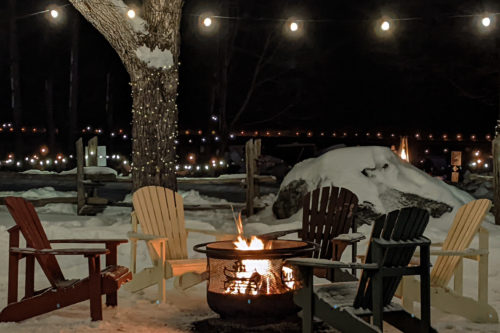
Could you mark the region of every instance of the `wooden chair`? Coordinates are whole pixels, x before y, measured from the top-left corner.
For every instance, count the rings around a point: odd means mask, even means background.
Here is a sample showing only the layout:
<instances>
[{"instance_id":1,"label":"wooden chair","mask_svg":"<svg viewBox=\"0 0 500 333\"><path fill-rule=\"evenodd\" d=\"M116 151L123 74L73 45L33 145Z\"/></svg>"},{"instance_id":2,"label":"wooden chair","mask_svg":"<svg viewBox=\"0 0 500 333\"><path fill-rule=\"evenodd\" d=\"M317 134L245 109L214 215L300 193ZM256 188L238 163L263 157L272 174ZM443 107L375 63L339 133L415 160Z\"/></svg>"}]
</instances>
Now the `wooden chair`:
<instances>
[{"instance_id":1,"label":"wooden chair","mask_svg":"<svg viewBox=\"0 0 500 333\"><path fill-rule=\"evenodd\" d=\"M11 321L20 321L90 299L90 312L92 320L102 320L102 308L101 295L106 293L106 305L117 306L117 291L121 285L131 279L132 275L127 268L117 265L117 246L128 241L118 239L110 240L106 239L98 240L71 239L63 240L48 240L37 214L32 204L21 198L10 197L5 199L8 209L17 224L8 230L9 234L9 249L8 304L0 314L0 322ZM89 273L88 278L69 280L65 278L57 261L56 255L82 255L88 259ZM50 243L88 243L93 244L104 243L107 248L95 249L52 249ZM47 288L35 291L35 281L34 277L35 257L51 285ZM19 260L26 258L25 297L18 301L18 280ZM19 231L25 237L27 248L19 248ZM106 255L106 268L101 271L100 266L100 255Z\"/></svg>"},{"instance_id":2,"label":"wooden chair","mask_svg":"<svg viewBox=\"0 0 500 333\"><path fill-rule=\"evenodd\" d=\"M405 208L390 213L379 218L374 223L365 263L346 263L321 259L299 258L286 260L288 264L297 265L304 280L303 288L298 290L293 300L302 308L303 332L312 332L314 315L342 332L383 332L383 320L405 332L435 332L430 325L430 304L429 283L430 274L429 249L430 241L422 235L429 218L428 211L417 208ZM402 275L420 275L422 304L420 319L408 313L401 307L391 302ZM363 269L359 282L343 282L313 287L313 267L333 268L331 267ZM417 246L420 246L422 256L419 267L407 267ZM374 319L371 325L368 320L369 316Z\"/></svg>"},{"instance_id":3,"label":"wooden chair","mask_svg":"<svg viewBox=\"0 0 500 333\"><path fill-rule=\"evenodd\" d=\"M198 275L205 273L207 266L206 258L198 259L188 259L187 244L187 237L189 232L196 232L215 236L218 240L235 238L235 235L222 234L215 231L185 228L183 200L181 195L167 188L156 186L146 186L137 190L133 195L132 232L127 233L131 243L131 269L134 275L134 280L126 286L127 290L135 292L156 284L159 289L159 300L165 302L166 296L165 281L172 277L177 277L174 283L184 289L202 281L206 278ZM142 240L146 242L149 251L153 266L144 269L140 272L136 273L137 240ZM138 223L141 227L142 233L138 233Z\"/></svg>"},{"instance_id":4,"label":"wooden chair","mask_svg":"<svg viewBox=\"0 0 500 333\"><path fill-rule=\"evenodd\" d=\"M348 245L352 245L352 262L356 261L357 248L356 243L365 238L362 234L356 233L356 225L354 222L354 216L358 203L358 199L356 195L346 188L340 188L331 186L316 189L311 192L307 193L303 200L303 211L302 228L298 229L281 231L264 234L259 236L260 238L273 239L297 232L299 236L302 240L314 242L320 245L320 248L312 254L312 258L340 260L343 252ZM337 268L332 270L316 269L315 275L333 280L355 279L347 276ZM348 234L350 228L353 234ZM342 273L343 277L339 277Z\"/></svg>"},{"instance_id":5,"label":"wooden chair","mask_svg":"<svg viewBox=\"0 0 500 333\"><path fill-rule=\"evenodd\" d=\"M444 243L430 245L433 246L442 246L442 250L431 250L431 255L437 255L438 257L431 272L431 304L445 312L457 314L476 322L483 322L498 323L498 316L496 310L488 302L488 271L489 235L487 230L481 227L481 223L491 207L491 202L486 199L480 199L468 203L459 209ZM471 259L478 261L478 300L463 295L463 258ZM409 276L402 280L401 287L404 308L413 313L413 302L419 301L418 282ZM469 247L476 233L479 235L479 249L470 249ZM452 277L454 277L454 289L449 289L448 285Z\"/></svg>"}]
</instances>

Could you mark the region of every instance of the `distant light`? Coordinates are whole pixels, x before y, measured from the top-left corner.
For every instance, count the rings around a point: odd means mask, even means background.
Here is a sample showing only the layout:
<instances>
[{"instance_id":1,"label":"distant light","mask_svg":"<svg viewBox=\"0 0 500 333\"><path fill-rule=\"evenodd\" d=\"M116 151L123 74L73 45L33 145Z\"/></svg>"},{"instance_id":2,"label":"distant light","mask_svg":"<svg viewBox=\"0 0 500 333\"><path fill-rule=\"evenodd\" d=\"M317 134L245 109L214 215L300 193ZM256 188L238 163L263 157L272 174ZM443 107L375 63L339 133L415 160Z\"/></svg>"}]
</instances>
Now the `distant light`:
<instances>
[{"instance_id":1,"label":"distant light","mask_svg":"<svg viewBox=\"0 0 500 333\"><path fill-rule=\"evenodd\" d=\"M134 10L132 9L130 9L129 11L128 9L127 16L132 19L135 18L136 14Z\"/></svg>"},{"instance_id":2,"label":"distant light","mask_svg":"<svg viewBox=\"0 0 500 333\"><path fill-rule=\"evenodd\" d=\"M489 164L488 166L488 163L485 163L484 166L486 168L488 168Z\"/></svg>"},{"instance_id":3,"label":"distant light","mask_svg":"<svg viewBox=\"0 0 500 333\"><path fill-rule=\"evenodd\" d=\"M297 22L291 22L290 25L290 31L295 32L297 31L299 27Z\"/></svg>"},{"instance_id":4,"label":"distant light","mask_svg":"<svg viewBox=\"0 0 500 333\"><path fill-rule=\"evenodd\" d=\"M59 16L59 12L57 10L53 9L50 11L50 13L51 17L55 19Z\"/></svg>"},{"instance_id":5,"label":"distant light","mask_svg":"<svg viewBox=\"0 0 500 333\"><path fill-rule=\"evenodd\" d=\"M206 17L203 21L203 25L206 27L210 27L212 24L212 19L210 17Z\"/></svg>"},{"instance_id":6,"label":"distant light","mask_svg":"<svg viewBox=\"0 0 500 333\"><path fill-rule=\"evenodd\" d=\"M390 28L390 23L387 21L383 21L380 27L381 27L381 30L386 31L388 31Z\"/></svg>"},{"instance_id":7,"label":"distant light","mask_svg":"<svg viewBox=\"0 0 500 333\"><path fill-rule=\"evenodd\" d=\"M485 27L489 27L491 25L491 21L490 17L484 17L483 19L482 17L481 24Z\"/></svg>"},{"instance_id":8,"label":"distant light","mask_svg":"<svg viewBox=\"0 0 500 333\"><path fill-rule=\"evenodd\" d=\"M217 121L218 119L219 118L215 115L212 115L211 118L212 121Z\"/></svg>"}]
</instances>

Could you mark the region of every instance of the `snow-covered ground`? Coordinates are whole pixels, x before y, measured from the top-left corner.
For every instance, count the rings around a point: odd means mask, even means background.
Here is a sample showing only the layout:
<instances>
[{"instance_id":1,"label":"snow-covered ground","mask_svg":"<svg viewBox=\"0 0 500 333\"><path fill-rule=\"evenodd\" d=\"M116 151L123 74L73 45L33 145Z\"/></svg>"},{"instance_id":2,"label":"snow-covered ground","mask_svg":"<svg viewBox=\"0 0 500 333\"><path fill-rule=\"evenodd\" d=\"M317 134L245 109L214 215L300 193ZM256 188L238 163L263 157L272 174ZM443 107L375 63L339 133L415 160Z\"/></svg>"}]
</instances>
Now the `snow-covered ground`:
<instances>
[{"instance_id":1,"label":"snow-covered ground","mask_svg":"<svg viewBox=\"0 0 500 333\"><path fill-rule=\"evenodd\" d=\"M0 332L186 332L190 330L192 322L217 316L209 308L206 302L206 286L205 282L182 293L174 289L170 279L166 304L156 304L156 287L152 287L141 293L131 294L122 288L119 292L119 306L115 308L104 308L104 321L91 323L89 315L89 303L84 302L18 323L0 323ZM130 208L108 207L103 213L93 217L77 216L75 206L67 204L48 205L37 209L46 232L49 238L126 238L126 234L130 229ZM186 211L186 225L191 227L221 230L227 232L236 232L230 209L214 211ZM256 234L299 227L301 223L301 212L285 220L275 220L270 206L246 222L245 232ZM460 317L441 313L434 309L433 314L433 325L441 332L500 332L499 325L485 325L472 323ZM490 224L490 303L500 312L500 266L495 263L500 255L500 228ZM7 229L14 224L5 206L0 206L0 287L0 308L6 305L7 288L8 240ZM87 262L85 258L62 256L58 259L66 278L81 278L87 274ZM477 279L476 273L477 269L476 264L467 262L464 269L465 295L475 296ZM59 196L63 194L50 188L43 188L20 193L8 192L0 192L0 196L17 195L32 198ZM203 257L192 251L193 245L214 240L211 236L189 233L188 246L191 257ZM201 196L195 191L183 193L186 202L195 203L222 202L218 199ZM119 247L119 263L128 267L130 246L126 244ZM140 245L138 257L139 269L149 264L149 258L144 245ZM45 275L37 268L36 275L36 287L41 288L48 285ZM446 232L431 226L434 239L445 239ZM268 195L260 200L269 204L275 200L274 195ZM23 288L24 271L21 265L20 280L20 292ZM360 231L368 234L372 227L364 225ZM345 259L349 258L349 253L345 252ZM450 219L449 215L442 218Z\"/></svg>"}]
</instances>

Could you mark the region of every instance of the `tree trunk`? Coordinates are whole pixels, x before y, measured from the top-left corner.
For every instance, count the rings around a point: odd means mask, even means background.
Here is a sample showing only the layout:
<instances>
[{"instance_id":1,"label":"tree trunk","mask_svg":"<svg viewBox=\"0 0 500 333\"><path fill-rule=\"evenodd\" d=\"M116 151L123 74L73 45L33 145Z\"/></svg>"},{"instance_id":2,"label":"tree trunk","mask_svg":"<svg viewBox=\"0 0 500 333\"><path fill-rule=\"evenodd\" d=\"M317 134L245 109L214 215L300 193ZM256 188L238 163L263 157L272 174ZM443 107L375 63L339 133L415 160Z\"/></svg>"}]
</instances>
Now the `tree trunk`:
<instances>
[{"instance_id":1,"label":"tree trunk","mask_svg":"<svg viewBox=\"0 0 500 333\"><path fill-rule=\"evenodd\" d=\"M177 109L178 63L180 40L180 23L183 0L144 0L141 12L142 18L137 16L132 20L127 17L128 6L119 0L115 0L109 3L101 0L70 0L74 7L92 24L101 32L119 55L131 78L133 105L132 109L133 117L132 171L133 189L154 184L176 190L175 165L175 141L177 134ZM157 51L171 56L162 57L160 64L157 57L147 57Z\"/></svg>"},{"instance_id":2,"label":"tree trunk","mask_svg":"<svg viewBox=\"0 0 500 333\"><path fill-rule=\"evenodd\" d=\"M164 186L176 190L175 165L175 141L177 134L177 114L176 99L177 85L170 82L177 82L178 75L176 69L166 70L153 70L149 68L142 68L136 80L132 82L133 110L133 165L132 179L135 190L141 186L154 185Z\"/></svg>"}]
</instances>

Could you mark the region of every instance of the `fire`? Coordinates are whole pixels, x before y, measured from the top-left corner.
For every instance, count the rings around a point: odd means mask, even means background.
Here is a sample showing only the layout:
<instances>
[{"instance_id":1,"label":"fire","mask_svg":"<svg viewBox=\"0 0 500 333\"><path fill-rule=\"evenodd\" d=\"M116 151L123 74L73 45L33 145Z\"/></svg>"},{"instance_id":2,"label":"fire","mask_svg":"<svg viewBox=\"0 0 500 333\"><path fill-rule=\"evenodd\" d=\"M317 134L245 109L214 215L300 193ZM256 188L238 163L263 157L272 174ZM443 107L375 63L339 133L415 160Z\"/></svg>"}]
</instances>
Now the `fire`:
<instances>
[{"instance_id":1,"label":"fire","mask_svg":"<svg viewBox=\"0 0 500 333\"><path fill-rule=\"evenodd\" d=\"M407 160L407 155L405 149L403 148L401 152L401 159L406 160Z\"/></svg>"},{"instance_id":2,"label":"fire","mask_svg":"<svg viewBox=\"0 0 500 333\"><path fill-rule=\"evenodd\" d=\"M232 270L225 269L225 273L228 283L226 289L226 293L232 294L253 295L279 293L295 287L295 283L292 269L288 267L283 266L280 272L273 268L269 259L246 259L244 260L238 260L234 265ZM270 248L271 242L264 243L264 241L255 236L251 236L250 241L243 236L243 226L240 212L238 220L235 220L239 235L237 240L233 243L236 249L242 251L254 251L268 249Z\"/></svg>"}]
</instances>

